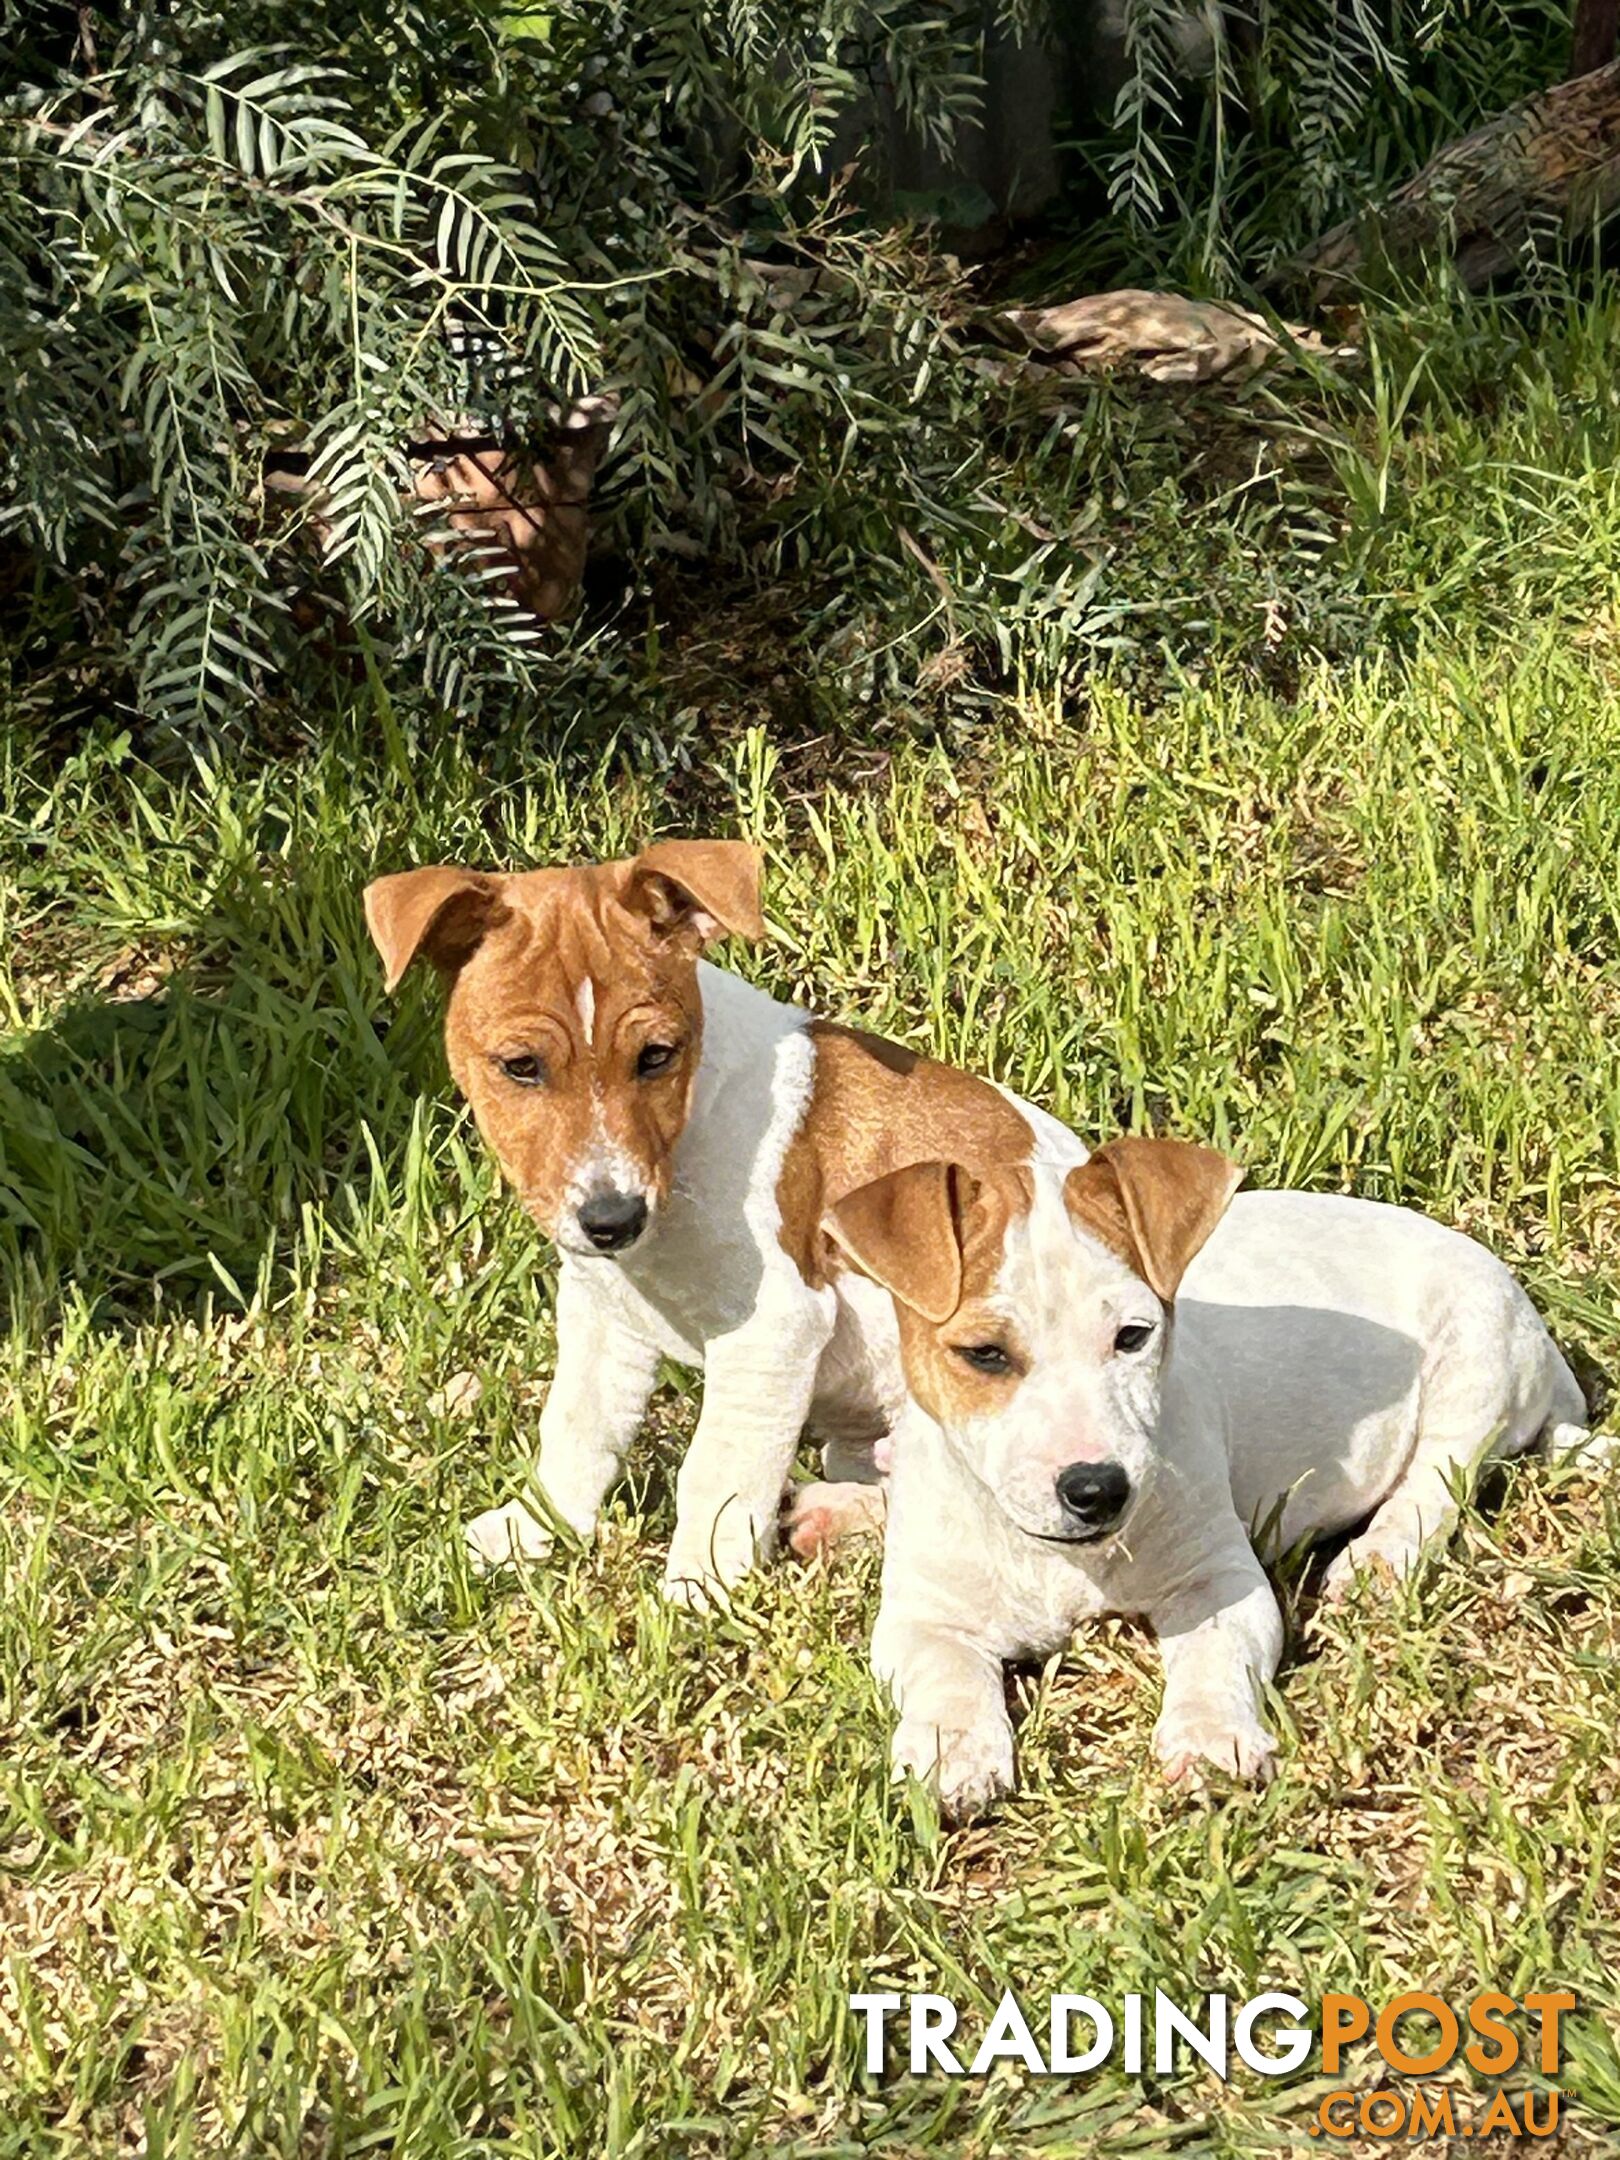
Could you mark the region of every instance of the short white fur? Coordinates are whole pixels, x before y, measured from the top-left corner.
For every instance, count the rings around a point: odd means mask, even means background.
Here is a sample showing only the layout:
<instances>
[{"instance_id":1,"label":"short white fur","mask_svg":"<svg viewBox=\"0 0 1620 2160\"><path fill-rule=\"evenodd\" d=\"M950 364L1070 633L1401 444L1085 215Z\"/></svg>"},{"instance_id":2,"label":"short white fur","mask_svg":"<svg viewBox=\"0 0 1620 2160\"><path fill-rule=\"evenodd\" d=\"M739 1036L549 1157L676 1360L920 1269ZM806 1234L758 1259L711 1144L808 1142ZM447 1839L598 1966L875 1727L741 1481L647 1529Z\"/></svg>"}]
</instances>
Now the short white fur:
<instances>
[{"instance_id":1,"label":"short white fur","mask_svg":"<svg viewBox=\"0 0 1620 2160\"><path fill-rule=\"evenodd\" d=\"M866 1510L879 1472L872 1454L906 1402L890 1298L859 1277L845 1276L832 1288L813 1288L781 1245L778 1188L787 1151L811 1104L816 1054L807 1012L776 1001L722 969L699 963L705 1029L691 1112L675 1152L670 1198L644 1236L620 1255L562 1252L556 1374L540 1419L540 1452L527 1497L479 1516L466 1531L474 1558L484 1566L549 1550L551 1516L587 1536L644 1415L662 1355L705 1371L703 1410L677 1479L677 1518L664 1583L671 1598L694 1604L734 1585L776 1542L782 1495L804 1425L828 1442L828 1474L844 1482L833 1488L845 1518ZM1087 1150L1053 1121L1021 1105L1036 1127L1042 1156L1079 1164Z\"/></svg>"},{"instance_id":2,"label":"short white fur","mask_svg":"<svg viewBox=\"0 0 1620 2160\"><path fill-rule=\"evenodd\" d=\"M1513 1456L1543 1439L1557 1453L1588 1444L1581 1389L1515 1278L1478 1244L1407 1211L1335 1196L1259 1192L1238 1197L1188 1271L1171 1314L1127 1264L1073 1222L1055 1178L1039 1176L1032 1214L1011 1226L998 1284L1027 1354L1028 1373L1005 1409L946 1430L913 1404L895 1438L882 1592L872 1657L898 1708L895 1766L936 1781L948 1812L969 1815L1012 1786L1014 1748L1001 1685L1004 1659L1060 1648L1078 1621L1108 1613L1144 1615L1156 1630L1166 1671L1155 1749L1172 1779L1216 1766L1246 1779L1268 1776L1276 1747L1260 1711L1284 1641L1280 1613L1256 1552L1342 1532L1371 1515L1329 1570L1329 1591L1340 1592L1366 1567L1403 1577L1456 1517L1456 1493L1486 1455ZM1043 1542L1064 1525L1053 1479L1067 1461L1108 1458L1129 1471L1133 1495L1114 1533L1091 1545ZM1149 1344L1129 1355L1112 1347L1121 1325L1154 1320Z\"/></svg>"}]
</instances>

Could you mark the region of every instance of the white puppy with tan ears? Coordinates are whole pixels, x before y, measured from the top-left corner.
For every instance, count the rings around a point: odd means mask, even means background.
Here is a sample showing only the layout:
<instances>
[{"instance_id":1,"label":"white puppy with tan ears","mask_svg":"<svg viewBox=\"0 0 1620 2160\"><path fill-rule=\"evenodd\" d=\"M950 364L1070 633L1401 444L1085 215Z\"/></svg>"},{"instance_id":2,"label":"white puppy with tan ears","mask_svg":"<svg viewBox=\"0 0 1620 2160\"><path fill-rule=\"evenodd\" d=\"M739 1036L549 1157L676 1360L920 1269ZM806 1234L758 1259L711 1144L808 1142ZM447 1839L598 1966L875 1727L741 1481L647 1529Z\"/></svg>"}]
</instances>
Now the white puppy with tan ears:
<instances>
[{"instance_id":1,"label":"white puppy with tan ears","mask_svg":"<svg viewBox=\"0 0 1620 2160\"><path fill-rule=\"evenodd\" d=\"M895 1439L882 1593L872 1658L899 1711L895 1766L935 1780L947 1814L971 1815L1013 1785L1013 1736L1004 1701L1003 1660L1060 1648L1078 1621L1110 1613L1146 1616L1158 1636L1166 1672L1155 1750L1173 1782L1211 1765L1249 1780L1269 1777L1275 1742L1261 1721L1261 1692L1278 1665L1284 1628L1250 1532L1271 1552L1372 1519L1332 1565L1330 1588L1373 1566L1402 1576L1456 1515L1458 1490L1483 1458L1519 1454L1541 1438L1560 1453L1588 1440L1581 1390L1523 1291L1500 1262L1471 1240L1405 1210L1334 1196L1271 1191L1231 1198L1243 1173L1222 1155L1171 1141L1114 1140L1077 1168L1025 1166L978 1174L940 1162L907 1166L846 1197L827 1226L852 1262L893 1293L911 1406Z\"/></svg>"}]
</instances>

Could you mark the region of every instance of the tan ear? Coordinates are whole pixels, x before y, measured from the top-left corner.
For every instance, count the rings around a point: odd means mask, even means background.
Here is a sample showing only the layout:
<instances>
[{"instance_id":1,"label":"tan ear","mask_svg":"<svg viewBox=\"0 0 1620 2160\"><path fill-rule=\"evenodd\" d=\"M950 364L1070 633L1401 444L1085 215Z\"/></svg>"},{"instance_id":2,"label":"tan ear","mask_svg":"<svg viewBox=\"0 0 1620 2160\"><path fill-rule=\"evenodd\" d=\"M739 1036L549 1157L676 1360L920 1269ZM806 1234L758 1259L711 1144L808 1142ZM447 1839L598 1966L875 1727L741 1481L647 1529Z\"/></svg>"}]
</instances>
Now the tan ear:
<instances>
[{"instance_id":1,"label":"tan ear","mask_svg":"<svg viewBox=\"0 0 1620 2160\"><path fill-rule=\"evenodd\" d=\"M1168 1140L1124 1136L1097 1149L1086 1163L1068 1173L1064 1195L1074 1219L1129 1263L1165 1303L1173 1302L1185 1271L1217 1225L1245 1174L1241 1166L1214 1150Z\"/></svg>"},{"instance_id":2,"label":"tan ear","mask_svg":"<svg viewBox=\"0 0 1620 2160\"><path fill-rule=\"evenodd\" d=\"M655 843L630 862L624 905L646 916L657 930L667 933L690 927L703 945L726 933L757 941L766 931L760 908L761 851L743 842L666 840Z\"/></svg>"},{"instance_id":3,"label":"tan ear","mask_svg":"<svg viewBox=\"0 0 1620 2160\"><path fill-rule=\"evenodd\" d=\"M955 1184L963 1174L943 1162L933 1161L911 1165L858 1188L836 1204L823 1219L823 1229L859 1269L935 1325L948 1319L961 1301L962 1267Z\"/></svg>"},{"instance_id":4,"label":"tan ear","mask_svg":"<svg viewBox=\"0 0 1620 2160\"><path fill-rule=\"evenodd\" d=\"M448 866L430 866L381 877L365 888L364 903L368 928L383 961L386 989L392 993L419 950L441 968L450 971L463 964L504 911L497 879L487 874Z\"/></svg>"}]
</instances>

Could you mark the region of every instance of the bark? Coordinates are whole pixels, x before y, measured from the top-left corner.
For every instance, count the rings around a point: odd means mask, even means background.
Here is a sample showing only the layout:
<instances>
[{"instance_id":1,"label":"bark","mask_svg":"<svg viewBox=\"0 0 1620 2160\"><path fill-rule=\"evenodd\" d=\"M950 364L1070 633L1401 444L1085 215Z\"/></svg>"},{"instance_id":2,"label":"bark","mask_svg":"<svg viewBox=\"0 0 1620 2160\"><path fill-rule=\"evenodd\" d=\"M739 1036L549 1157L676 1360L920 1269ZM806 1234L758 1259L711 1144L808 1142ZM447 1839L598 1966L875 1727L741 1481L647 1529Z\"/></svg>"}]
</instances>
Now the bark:
<instances>
[{"instance_id":1,"label":"bark","mask_svg":"<svg viewBox=\"0 0 1620 2160\"><path fill-rule=\"evenodd\" d=\"M1596 69L1616 57L1617 42L1620 38L1620 0L1577 0L1572 38L1570 76L1577 77Z\"/></svg>"},{"instance_id":2,"label":"bark","mask_svg":"<svg viewBox=\"0 0 1620 2160\"><path fill-rule=\"evenodd\" d=\"M1452 255L1464 283L1476 290L1514 264L1535 228L1555 220L1564 230L1579 231L1620 203L1620 59L1521 102L1442 150L1384 204L1332 229L1288 265L1276 281L1292 290L1303 289L1318 306L1346 296L1378 261L1409 268L1441 251Z\"/></svg>"}]
</instances>

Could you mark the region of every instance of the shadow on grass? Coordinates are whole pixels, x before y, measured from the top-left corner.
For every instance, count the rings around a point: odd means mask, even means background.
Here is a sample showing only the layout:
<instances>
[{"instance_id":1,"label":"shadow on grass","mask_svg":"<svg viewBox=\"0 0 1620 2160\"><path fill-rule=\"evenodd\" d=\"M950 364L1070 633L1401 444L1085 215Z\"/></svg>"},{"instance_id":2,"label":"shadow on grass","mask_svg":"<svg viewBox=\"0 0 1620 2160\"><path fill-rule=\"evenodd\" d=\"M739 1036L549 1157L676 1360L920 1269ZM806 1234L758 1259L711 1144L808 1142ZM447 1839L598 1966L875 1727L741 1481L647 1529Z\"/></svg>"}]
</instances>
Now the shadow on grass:
<instances>
[{"instance_id":1,"label":"shadow on grass","mask_svg":"<svg viewBox=\"0 0 1620 2160\"><path fill-rule=\"evenodd\" d=\"M111 1317L148 1314L156 1300L185 1306L207 1295L251 1298L256 1282L285 1270L304 1207L367 1172L363 1128L368 1126L389 1160L405 1146L414 1086L364 1015L351 1011L318 969L305 985L278 983L261 974L176 973L147 995L80 1000L61 1008L48 1026L0 1048L0 1257L12 1285L54 1304L72 1287Z\"/></svg>"}]
</instances>

